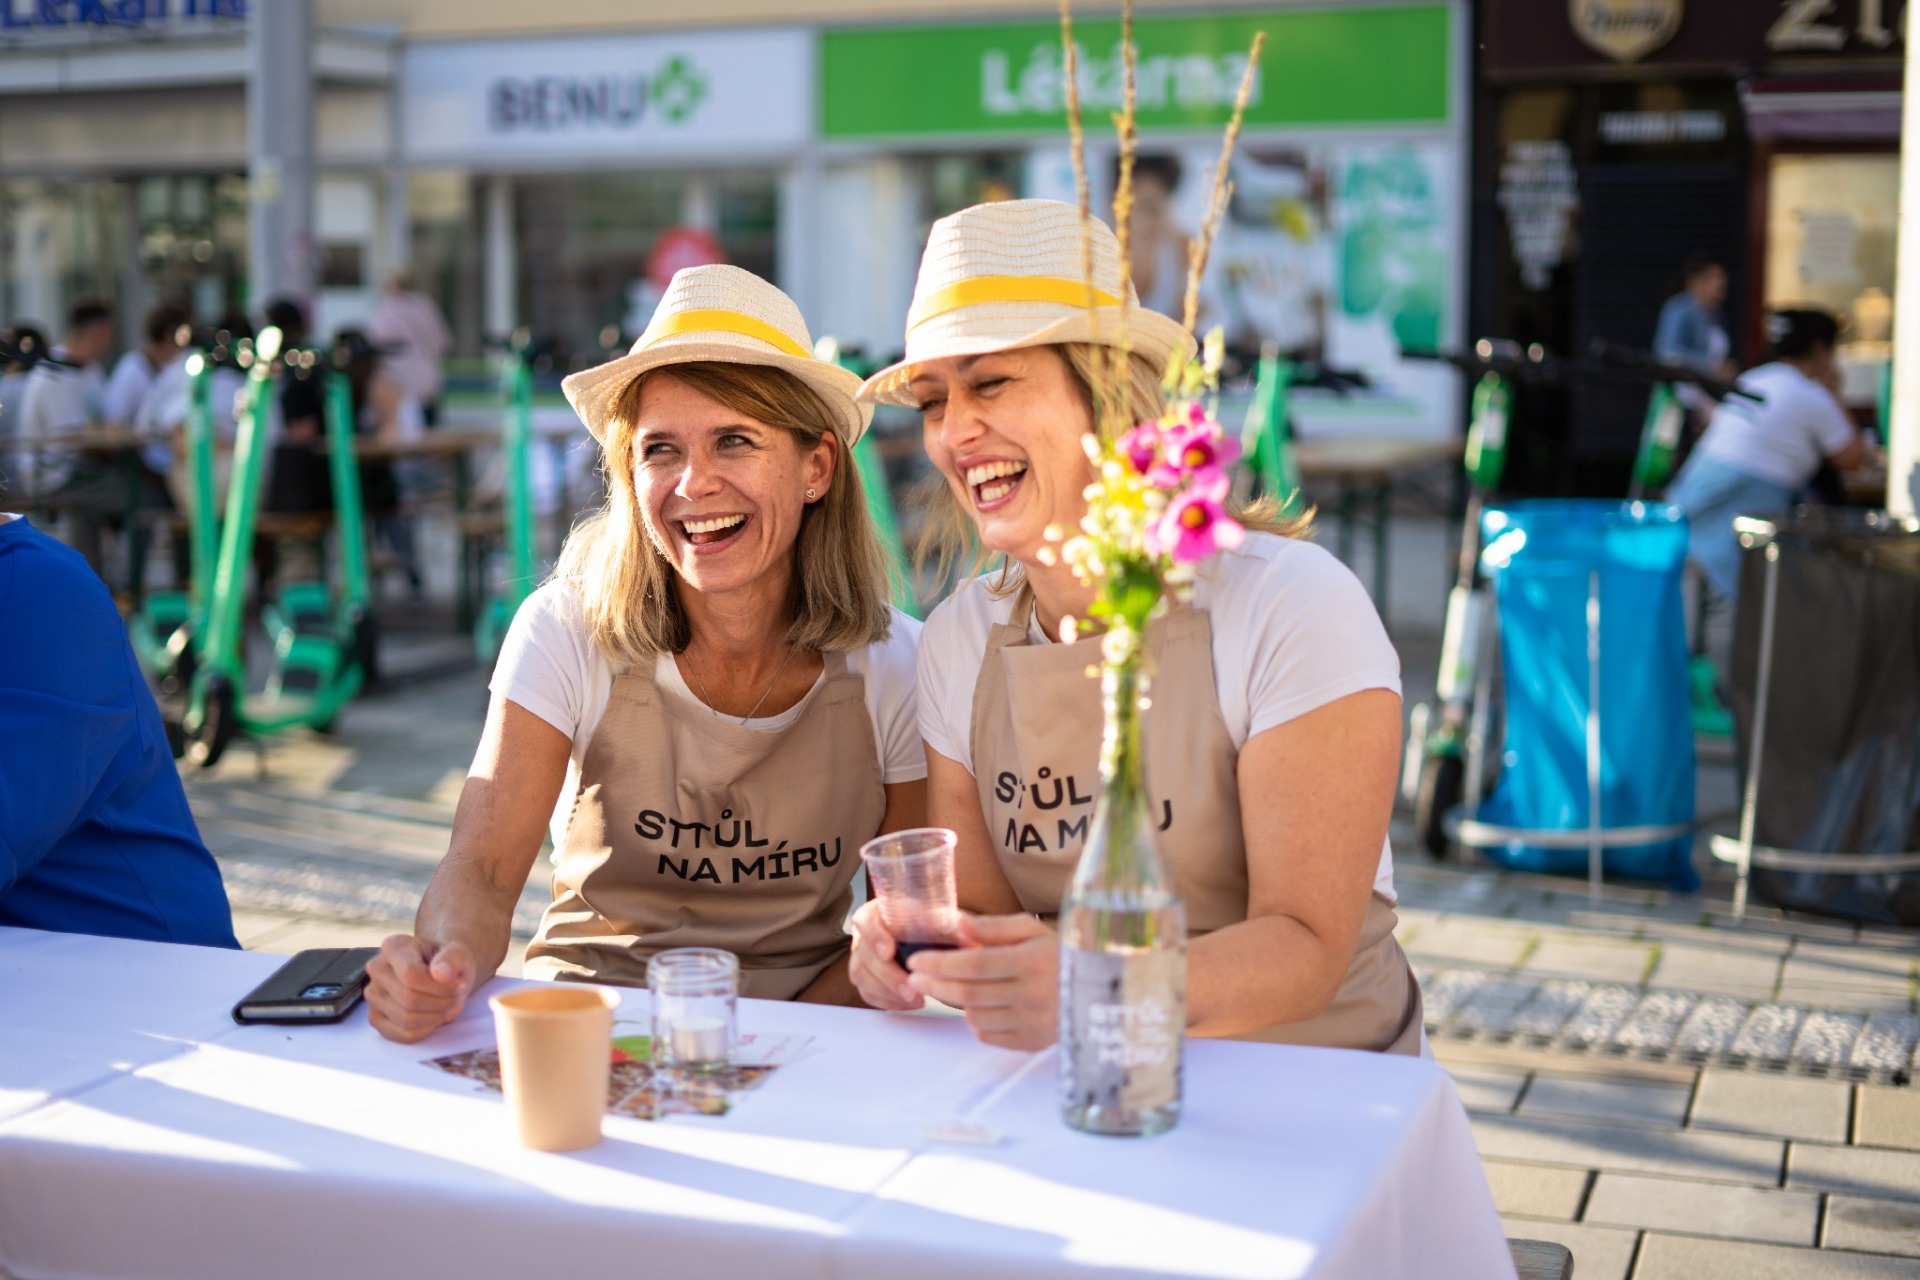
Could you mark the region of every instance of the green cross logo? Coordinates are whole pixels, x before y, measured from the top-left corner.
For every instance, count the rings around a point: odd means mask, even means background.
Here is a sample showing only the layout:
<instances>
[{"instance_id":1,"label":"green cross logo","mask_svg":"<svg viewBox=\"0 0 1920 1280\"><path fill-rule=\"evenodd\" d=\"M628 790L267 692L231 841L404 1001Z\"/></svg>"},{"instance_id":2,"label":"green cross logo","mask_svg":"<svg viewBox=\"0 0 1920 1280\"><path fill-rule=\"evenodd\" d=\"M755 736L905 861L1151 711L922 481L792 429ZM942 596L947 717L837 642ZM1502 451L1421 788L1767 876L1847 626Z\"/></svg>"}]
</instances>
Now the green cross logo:
<instances>
[{"instance_id":1,"label":"green cross logo","mask_svg":"<svg viewBox=\"0 0 1920 1280\"><path fill-rule=\"evenodd\" d=\"M652 80L651 95L656 109L670 122L679 123L688 118L707 95L707 79L682 56L676 55L667 61Z\"/></svg>"}]
</instances>

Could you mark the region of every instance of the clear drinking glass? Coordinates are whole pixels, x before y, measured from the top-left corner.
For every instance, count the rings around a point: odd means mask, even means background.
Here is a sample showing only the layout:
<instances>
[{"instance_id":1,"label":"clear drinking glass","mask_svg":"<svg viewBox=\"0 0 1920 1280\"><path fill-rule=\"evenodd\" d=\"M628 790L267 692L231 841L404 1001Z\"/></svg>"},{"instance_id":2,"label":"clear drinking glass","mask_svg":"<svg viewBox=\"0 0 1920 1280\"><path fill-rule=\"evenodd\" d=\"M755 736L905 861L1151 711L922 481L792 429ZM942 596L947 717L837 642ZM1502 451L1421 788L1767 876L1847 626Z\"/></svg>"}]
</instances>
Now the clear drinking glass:
<instances>
[{"instance_id":1,"label":"clear drinking glass","mask_svg":"<svg viewBox=\"0 0 1920 1280\"><path fill-rule=\"evenodd\" d=\"M954 860L956 834L944 828L916 828L879 836L863 845L861 854L883 922L896 941L895 962L904 968L909 957L921 951L957 948L959 913L956 903Z\"/></svg>"},{"instance_id":2,"label":"clear drinking glass","mask_svg":"<svg viewBox=\"0 0 1920 1280\"><path fill-rule=\"evenodd\" d=\"M738 959L730 952L709 948L668 949L654 956L649 964L648 981L653 1000L652 1052L655 1064L678 1071L709 1072L723 1069L731 1063L737 1030Z\"/></svg>"}]
</instances>

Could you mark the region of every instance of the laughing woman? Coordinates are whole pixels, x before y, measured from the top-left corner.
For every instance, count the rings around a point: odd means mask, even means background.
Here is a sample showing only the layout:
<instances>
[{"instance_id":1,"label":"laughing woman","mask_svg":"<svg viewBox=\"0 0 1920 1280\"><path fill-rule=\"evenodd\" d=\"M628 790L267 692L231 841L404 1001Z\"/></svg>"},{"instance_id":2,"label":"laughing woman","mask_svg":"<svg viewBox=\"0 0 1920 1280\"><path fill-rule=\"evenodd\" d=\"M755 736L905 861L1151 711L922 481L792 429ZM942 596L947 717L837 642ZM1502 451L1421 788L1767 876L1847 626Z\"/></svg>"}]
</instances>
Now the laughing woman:
<instances>
[{"instance_id":1,"label":"laughing woman","mask_svg":"<svg viewBox=\"0 0 1920 1280\"><path fill-rule=\"evenodd\" d=\"M920 650L920 712L929 763L930 821L957 830L960 904L974 914L968 948L915 954L903 972L876 911L855 915L854 980L872 1005L902 1009L931 997L962 1008L980 1038L1005 1047L1035 1049L1056 1038L1059 943L1051 928L1090 825L1102 729L1098 636L1061 643L1063 618L1086 618L1094 594L1049 552L1050 530L1075 529L1086 513L1095 344L1117 335L1122 307L1133 348L1131 420L1152 421L1164 410L1158 377L1186 332L1127 298L1107 294L1096 320L1085 307L1081 216L1064 203L1029 200L973 207L934 224L909 315L905 361L871 378L862 394L921 409L926 447L978 545L1007 567L963 584L928 620ZM1185 903L1190 932L1188 1010L1191 1033L1406 1053L1421 1051L1420 991L1394 939L1394 896L1387 834L1400 741L1399 660L1355 577L1318 546L1270 528L1198 565L1192 601L1149 627L1154 694L1143 724L1147 789L1163 822L1157 844ZM1121 253L1111 232L1091 226L1095 280L1121 279Z\"/></svg>"},{"instance_id":2,"label":"laughing woman","mask_svg":"<svg viewBox=\"0 0 1920 1280\"><path fill-rule=\"evenodd\" d=\"M924 822L925 772L913 697L917 624L887 606L885 563L849 453L870 416L853 401L858 379L813 357L804 321L787 295L739 268L712 265L677 273L647 330L625 357L566 379L564 391L605 451L608 505L571 536L555 575L517 613L492 680L490 713L455 816L450 847L422 901L414 934L389 937L368 970L372 1023L389 1038L412 1042L457 1016L473 986L494 973L507 951L514 912L550 819L556 853L552 897L524 964L529 976L639 985L652 955L669 946L718 946L739 956L744 995L853 1004L844 922L863 840Z\"/></svg>"}]
</instances>

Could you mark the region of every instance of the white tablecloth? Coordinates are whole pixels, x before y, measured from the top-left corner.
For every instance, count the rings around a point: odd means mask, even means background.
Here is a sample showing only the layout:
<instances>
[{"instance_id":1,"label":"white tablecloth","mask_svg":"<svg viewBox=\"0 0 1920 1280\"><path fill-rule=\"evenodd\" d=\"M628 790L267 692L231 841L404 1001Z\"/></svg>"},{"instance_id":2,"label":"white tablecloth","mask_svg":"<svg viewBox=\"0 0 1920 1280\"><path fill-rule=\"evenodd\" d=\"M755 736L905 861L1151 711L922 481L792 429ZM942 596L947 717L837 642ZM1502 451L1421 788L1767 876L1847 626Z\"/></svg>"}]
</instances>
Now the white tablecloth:
<instances>
[{"instance_id":1,"label":"white tablecloth","mask_svg":"<svg viewBox=\"0 0 1920 1280\"><path fill-rule=\"evenodd\" d=\"M508 1137L502 1100L421 1060L492 1043L484 1001L421 1046L390 1045L359 1014L331 1028L235 1027L226 1011L279 957L0 930L0 1269L20 1280L73 1276L184 1280L593 1274L700 1277L1005 1278L1126 1274L1374 1280L1512 1275L1503 1237L1460 1103L1448 1077L1428 1060L1202 1040L1188 1043L1185 1117L1173 1133L1149 1140L1098 1139L1066 1129L1056 1115L1054 1061L981 1047L957 1020L743 1001L744 1029L813 1035L813 1052L780 1070L725 1118L609 1119L601 1146L566 1156L522 1151ZM929 1127L968 1117L1005 1135L998 1147L945 1147L928 1139ZM626 992L620 1018L645 1017L646 993Z\"/></svg>"}]
</instances>

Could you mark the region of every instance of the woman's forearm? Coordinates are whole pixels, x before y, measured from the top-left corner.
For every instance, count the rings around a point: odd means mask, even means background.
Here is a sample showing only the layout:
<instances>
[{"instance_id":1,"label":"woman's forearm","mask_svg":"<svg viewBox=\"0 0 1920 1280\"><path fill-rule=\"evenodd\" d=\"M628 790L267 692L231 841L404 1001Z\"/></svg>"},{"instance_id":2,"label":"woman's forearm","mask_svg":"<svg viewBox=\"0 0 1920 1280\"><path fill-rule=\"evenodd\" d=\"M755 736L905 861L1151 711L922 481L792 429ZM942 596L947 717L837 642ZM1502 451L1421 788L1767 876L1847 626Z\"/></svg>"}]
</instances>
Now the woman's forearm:
<instances>
[{"instance_id":1,"label":"woman's forearm","mask_svg":"<svg viewBox=\"0 0 1920 1280\"><path fill-rule=\"evenodd\" d=\"M1190 940L1188 952L1188 1033L1200 1036L1229 1036L1245 1034L1278 1024L1306 1021L1324 1012L1337 994L1350 958L1337 955L1301 921L1286 915L1268 915L1243 921Z\"/></svg>"},{"instance_id":2,"label":"woman's forearm","mask_svg":"<svg viewBox=\"0 0 1920 1280\"><path fill-rule=\"evenodd\" d=\"M437 867L416 915L415 934L438 948L455 941L463 942L475 961L475 973L483 980L497 971L505 958L511 939L513 915L520 895L519 886L507 887L489 874L485 860L450 852Z\"/></svg>"}]
</instances>

